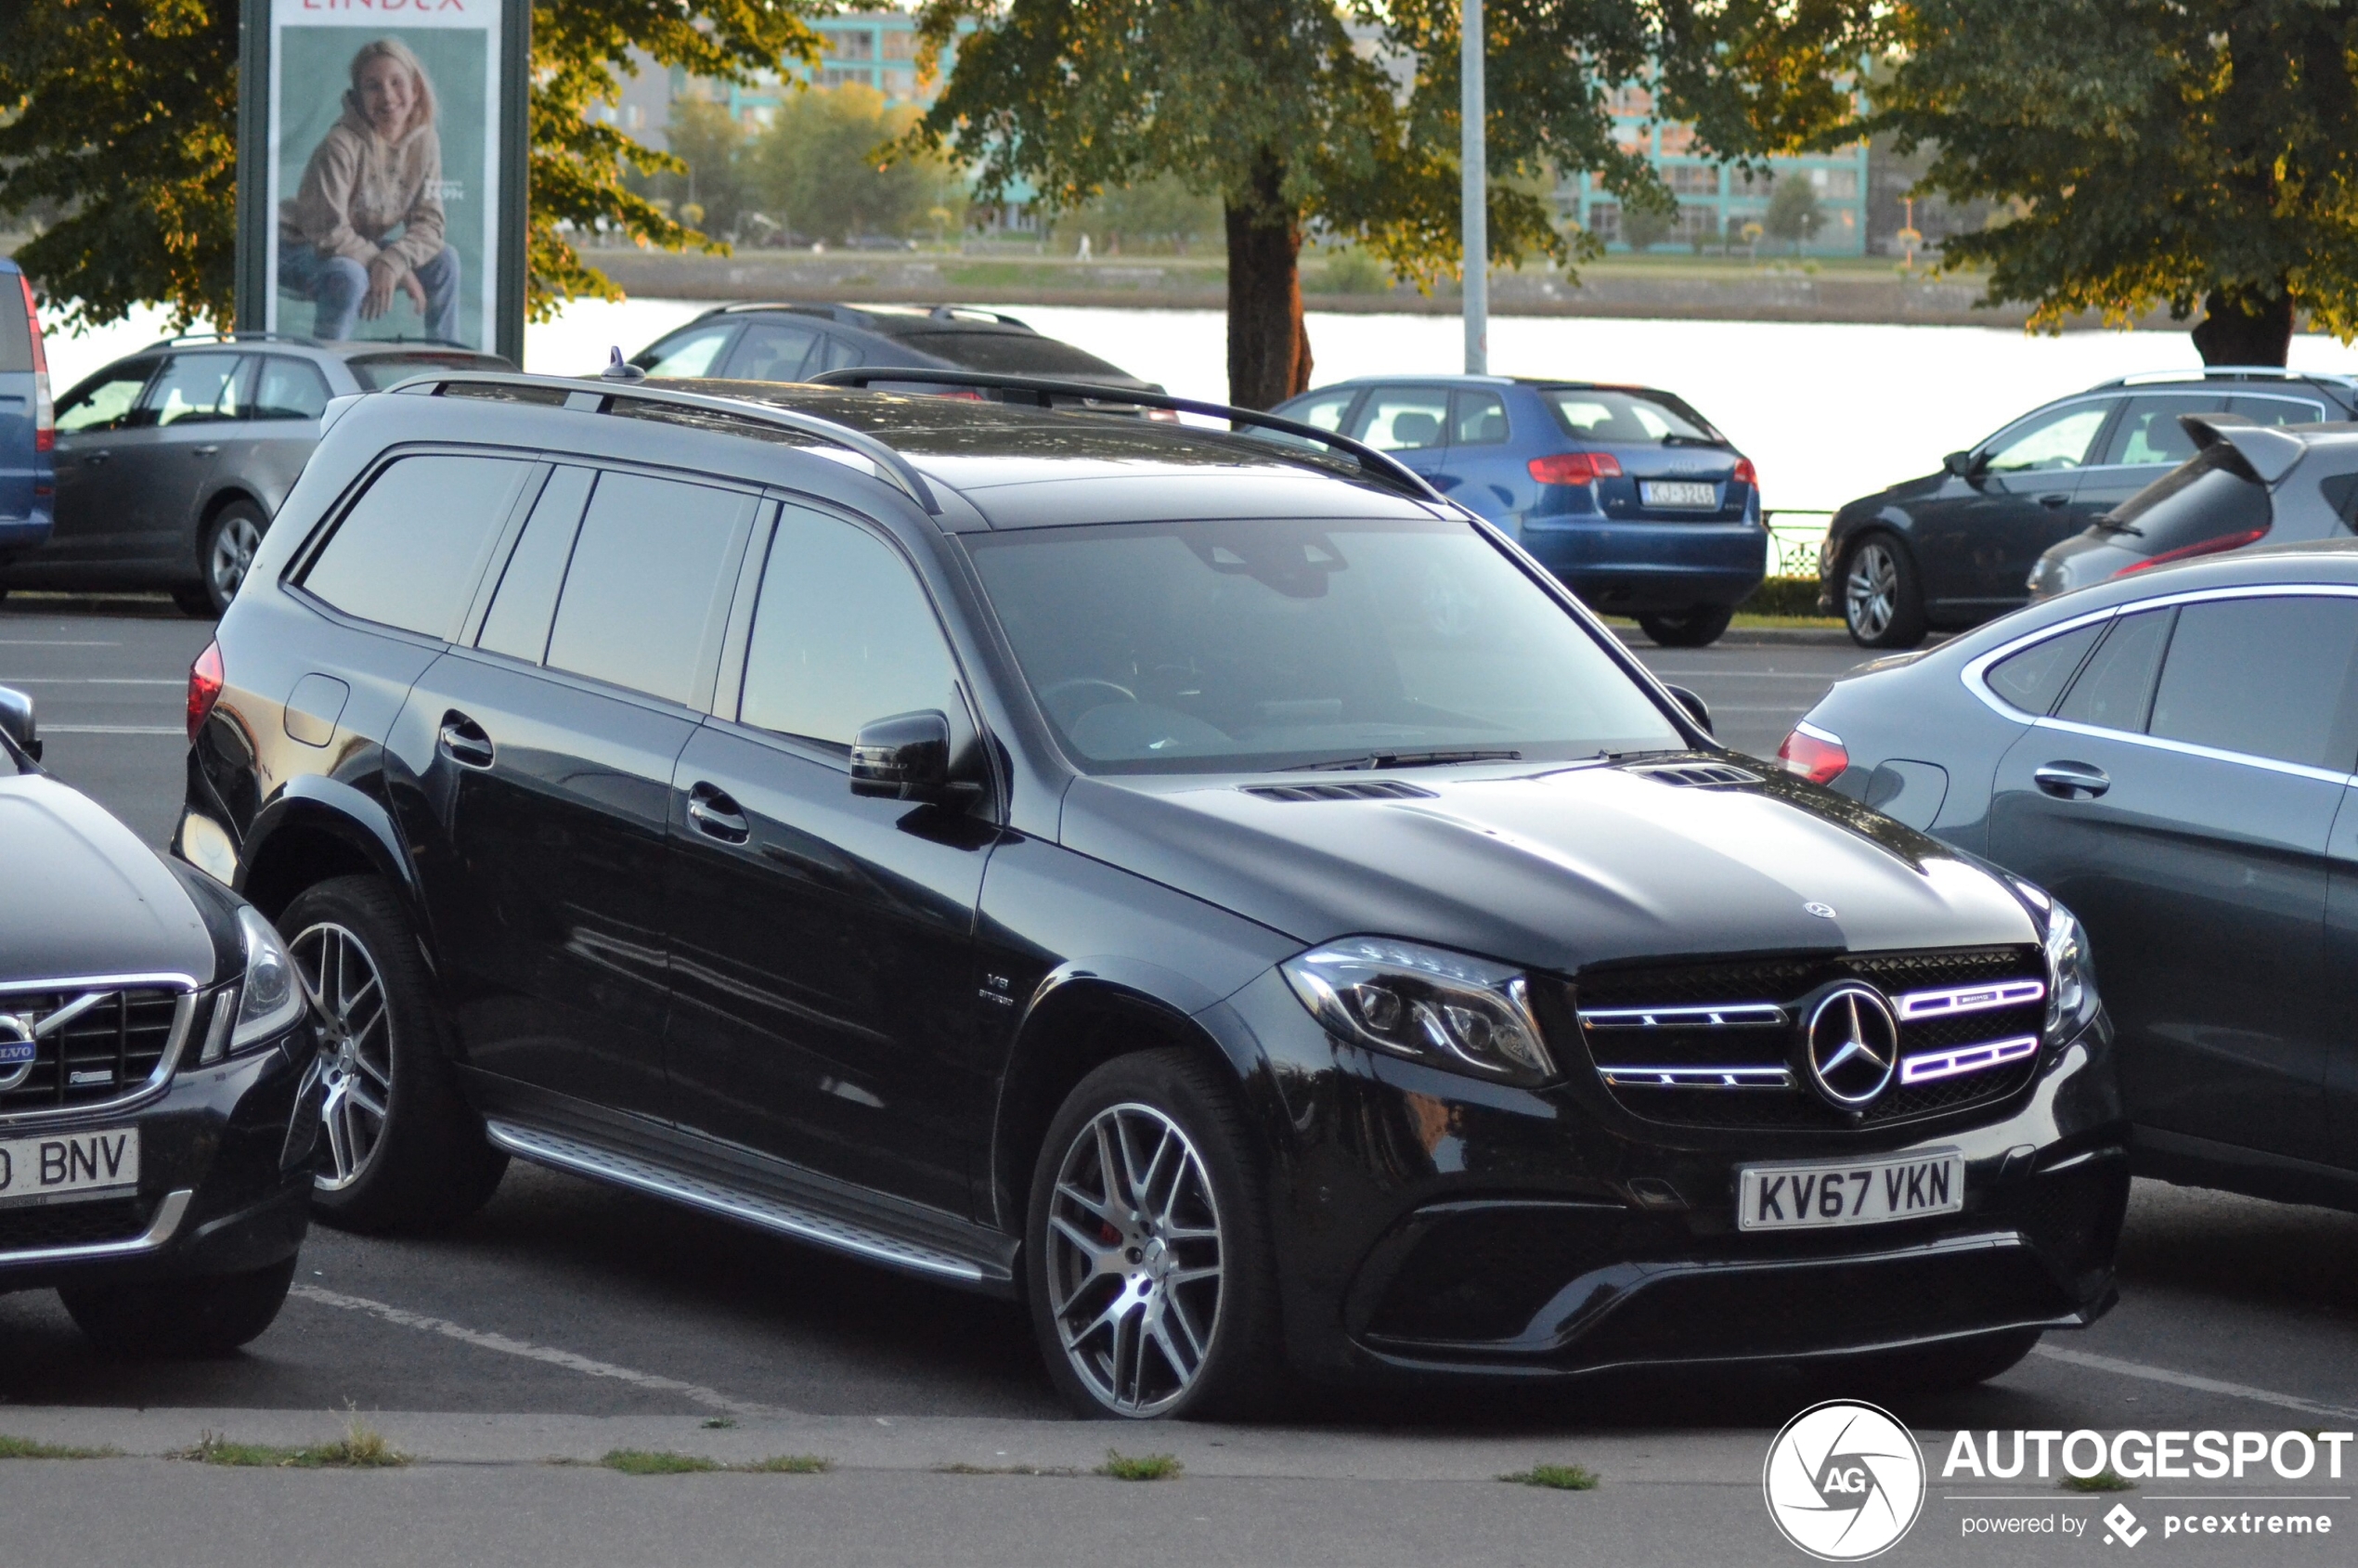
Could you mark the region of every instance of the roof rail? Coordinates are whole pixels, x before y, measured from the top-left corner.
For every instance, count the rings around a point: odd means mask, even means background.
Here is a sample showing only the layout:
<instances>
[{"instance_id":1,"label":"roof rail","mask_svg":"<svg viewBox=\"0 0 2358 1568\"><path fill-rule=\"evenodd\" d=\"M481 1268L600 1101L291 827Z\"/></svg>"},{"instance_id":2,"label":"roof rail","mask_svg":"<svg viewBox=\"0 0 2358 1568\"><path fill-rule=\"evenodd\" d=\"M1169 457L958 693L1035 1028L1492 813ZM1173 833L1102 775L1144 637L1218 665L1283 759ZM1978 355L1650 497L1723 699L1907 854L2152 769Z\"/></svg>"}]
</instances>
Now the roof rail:
<instances>
[{"instance_id":1,"label":"roof rail","mask_svg":"<svg viewBox=\"0 0 2358 1568\"><path fill-rule=\"evenodd\" d=\"M1434 490L1421 475L1380 451L1318 427L1262 412L1216 403L1095 383L953 369L901 366L844 369L810 378L810 384L863 389L878 382L914 385L943 385L1032 394L1039 408L1052 408L1052 397L1078 398L1095 403L1164 409L1227 419L1232 424L1260 427L1328 447L1354 460L1365 473L1421 501L1431 501L1452 511L1462 510Z\"/></svg>"},{"instance_id":2,"label":"roof rail","mask_svg":"<svg viewBox=\"0 0 2358 1568\"><path fill-rule=\"evenodd\" d=\"M455 371L438 375L429 372L402 382L388 391L397 394L440 396L455 385L477 385L568 389L565 408L582 412L609 413L619 401L651 402L728 414L789 430L851 451L870 461L929 515L940 515L942 509L924 477L903 456L873 435L832 421L752 400L718 397L649 386L644 381L619 382L485 371Z\"/></svg>"},{"instance_id":3,"label":"roof rail","mask_svg":"<svg viewBox=\"0 0 2358 1568\"><path fill-rule=\"evenodd\" d=\"M321 341L306 335L256 330L234 330L227 332L197 332L178 334L155 342L140 352L207 343L231 343L252 341L292 343L308 346L322 346Z\"/></svg>"},{"instance_id":4,"label":"roof rail","mask_svg":"<svg viewBox=\"0 0 2358 1568\"><path fill-rule=\"evenodd\" d=\"M2196 380L2256 379L2300 382L2350 389L2358 385L2358 380L2339 373L2298 371L2283 366L2252 366L2217 365L2188 370L2142 372L2121 376L2098 383L2099 387L2153 384Z\"/></svg>"},{"instance_id":5,"label":"roof rail","mask_svg":"<svg viewBox=\"0 0 2358 1568\"><path fill-rule=\"evenodd\" d=\"M1008 314L978 306L952 305L934 306L928 314L930 319L954 321L978 318L989 322L1033 330L1029 323Z\"/></svg>"}]
</instances>

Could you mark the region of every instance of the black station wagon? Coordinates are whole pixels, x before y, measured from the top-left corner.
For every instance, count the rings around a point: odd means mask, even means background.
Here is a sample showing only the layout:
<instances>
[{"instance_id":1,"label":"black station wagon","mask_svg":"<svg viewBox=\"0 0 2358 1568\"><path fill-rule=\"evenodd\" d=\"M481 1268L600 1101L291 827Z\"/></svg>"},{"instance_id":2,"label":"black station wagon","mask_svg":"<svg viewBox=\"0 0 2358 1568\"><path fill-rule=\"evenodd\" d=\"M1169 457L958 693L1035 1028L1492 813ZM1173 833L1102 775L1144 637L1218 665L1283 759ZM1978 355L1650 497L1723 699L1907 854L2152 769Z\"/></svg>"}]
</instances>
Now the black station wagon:
<instances>
[{"instance_id":1,"label":"black station wagon","mask_svg":"<svg viewBox=\"0 0 2358 1568\"><path fill-rule=\"evenodd\" d=\"M342 404L198 670L188 799L175 848L323 952L322 1000L360 999L339 1036L317 1211L354 1228L423 1227L481 1205L512 1156L617 1183L938 1281L1025 1299L1055 1379L1082 1410L1132 1418L1238 1410L1289 1380L1569 1375L1643 1364L1809 1360L1917 1385L1977 1380L2105 1310L2127 1186L2109 1035L2071 916L2039 892L1838 795L1717 749L1697 703L1659 684L1536 562L1379 452L1281 420L1138 394L1140 407L1217 416L1220 429L1115 414L807 386L453 375ZM1003 396L1069 397L1076 388L1007 381Z\"/></svg>"}]
</instances>

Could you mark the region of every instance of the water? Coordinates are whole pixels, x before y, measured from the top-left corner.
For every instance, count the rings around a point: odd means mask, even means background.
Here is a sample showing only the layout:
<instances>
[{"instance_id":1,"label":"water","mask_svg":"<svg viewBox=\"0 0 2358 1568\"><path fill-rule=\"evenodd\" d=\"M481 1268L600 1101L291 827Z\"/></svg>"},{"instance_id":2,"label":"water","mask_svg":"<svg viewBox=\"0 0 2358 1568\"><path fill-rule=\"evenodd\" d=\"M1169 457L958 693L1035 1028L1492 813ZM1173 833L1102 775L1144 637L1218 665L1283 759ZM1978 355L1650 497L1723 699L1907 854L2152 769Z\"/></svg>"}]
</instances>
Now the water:
<instances>
[{"instance_id":1,"label":"water","mask_svg":"<svg viewBox=\"0 0 2358 1568\"><path fill-rule=\"evenodd\" d=\"M2007 330L1961 327L1504 317L1491 322L1491 367L1500 373L1644 382L1675 391L1698 408L1756 460L1770 509L1824 511L1890 483L1937 470L1943 453L1968 446L2039 403L2123 374L2194 368L2200 362L2184 332L2078 332L2047 339ZM1225 398L1224 323L1218 312L1017 306L1011 313L1183 395ZM1308 322L1319 382L1367 374L1448 372L1461 365L1461 330L1455 317L1313 314ZM557 373L594 371L617 343L628 355L707 306L693 302L637 299L617 305L583 301L527 332L527 368ZM48 352L59 388L162 335L161 313L149 312L131 322L78 338L52 337ZM2297 370L2358 372L2358 351L2321 336L2296 337L2290 358Z\"/></svg>"}]
</instances>

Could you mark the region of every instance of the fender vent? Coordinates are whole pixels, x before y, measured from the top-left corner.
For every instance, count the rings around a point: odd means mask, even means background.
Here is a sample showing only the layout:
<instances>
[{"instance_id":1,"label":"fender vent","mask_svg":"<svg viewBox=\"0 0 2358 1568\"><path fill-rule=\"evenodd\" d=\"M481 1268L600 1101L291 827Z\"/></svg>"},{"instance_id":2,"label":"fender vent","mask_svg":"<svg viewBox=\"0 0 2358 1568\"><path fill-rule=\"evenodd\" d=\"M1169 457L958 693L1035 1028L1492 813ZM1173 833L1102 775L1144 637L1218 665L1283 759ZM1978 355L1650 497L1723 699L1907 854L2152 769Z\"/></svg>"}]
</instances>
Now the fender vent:
<instances>
[{"instance_id":1,"label":"fender vent","mask_svg":"<svg viewBox=\"0 0 2358 1568\"><path fill-rule=\"evenodd\" d=\"M1634 766L1625 771L1673 785L1690 787L1707 787L1761 784L1763 778L1755 772L1734 765L1714 762L1669 763Z\"/></svg>"},{"instance_id":2,"label":"fender vent","mask_svg":"<svg viewBox=\"0 0 2358 1568\"><path fill-rule=\"evenodd\" d=\"M1413 784L1395 781L1371 780L1300 784L1243 786L1243 792L1263 798L1280 801L1314 801L1369 799L1437 798L1434 792Z\"/></svg>"}]
</instances>

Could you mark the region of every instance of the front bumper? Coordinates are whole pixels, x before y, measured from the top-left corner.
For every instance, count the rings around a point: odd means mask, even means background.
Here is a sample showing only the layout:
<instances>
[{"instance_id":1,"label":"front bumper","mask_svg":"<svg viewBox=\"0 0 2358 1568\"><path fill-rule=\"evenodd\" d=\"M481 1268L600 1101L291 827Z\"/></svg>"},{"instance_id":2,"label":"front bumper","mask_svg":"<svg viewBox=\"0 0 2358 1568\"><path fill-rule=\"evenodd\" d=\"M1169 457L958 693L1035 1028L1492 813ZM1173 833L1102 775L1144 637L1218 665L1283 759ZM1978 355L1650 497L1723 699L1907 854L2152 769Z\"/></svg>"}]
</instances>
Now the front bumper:
<instances>
[{"instance_id":1,"label":"front bumper","mask_svg":"<svg viewBox=\"0 0 2358 1568\"><path fill-rule=\"evenodd\" d=\"M317 1045L306 1019L274 1044L216 1066L181 1069L160 1096L129 1108L0 1129L0 1136L22 1137L136 1126L140 1134L140 1180L135 1192L69 1202L0 1208L0 1291L243 1273L266 1267L296 1253L306 1232L317 1140L319 1092L304 1072Z\"/></svg>"},{"instance_id":2,"label":"front bumper","mask_svg":"<svg viewBox=\"0 0 2358 1568\"><path fill-rule=\"evenodd\" d=\"M1310 1021L1281 983L1253 985L1213 1012L1252 1037L1271 1067L1272 1200L1290 1359L1308 1376L1344 1380L1480 1375L1550 1378L1626 1367L1833 1357L2018 1328L2082 1328L2113 1304L2112 1258L2128 1197L2126 1127L2111 1072L2108 1021L2047 1055L2036 1078L2006 1100L1950 1116L1856 1132L1697 1129L1641 1121L1617 1107L1582 1060L1555 1087L1535 1092L1485 1083L1335 1043ZM1963 1210L1958 1214L1820 1232L1740 1232L1734 1221L1739 1167L1768 1160L1857 1158L1955 1149L1964 1161Z\"/></svg>"}]
</instances>

